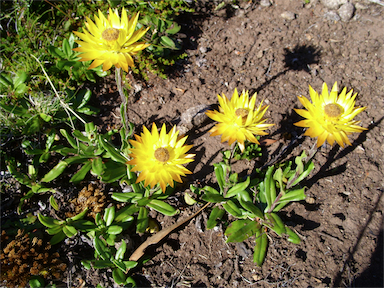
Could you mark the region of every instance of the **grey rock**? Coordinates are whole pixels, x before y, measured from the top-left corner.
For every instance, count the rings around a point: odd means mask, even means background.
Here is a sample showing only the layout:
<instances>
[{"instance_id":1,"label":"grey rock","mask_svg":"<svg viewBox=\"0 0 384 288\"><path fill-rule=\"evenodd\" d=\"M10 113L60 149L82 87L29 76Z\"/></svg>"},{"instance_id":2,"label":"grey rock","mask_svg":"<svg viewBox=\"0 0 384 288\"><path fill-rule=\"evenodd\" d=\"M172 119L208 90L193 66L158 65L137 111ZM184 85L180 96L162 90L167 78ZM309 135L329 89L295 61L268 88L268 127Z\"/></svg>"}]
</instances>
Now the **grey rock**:
<instances>
[{"instance_id":1,"label":"grey rock","mask_svg":"<svg viewBox=\"0 0 384 288\"><path fill-rule=\"evenodd\" d=\"M267 7L271 6L271 4L270 0L261 0L260 2L260 6Z\"/></svg>"},{"instance_id":2,"label":"grey rock","mask_svg":"<svg viewBox=\"0 0 384 288\"><path fill-rule=\"evenodd\" d=\"M321 2L326 8L331 9L337 9L341 6L340 5L344 4L348 2L348 0L321 0Z\"/></svg>"},{"instance_id":3,"label":"grey rock","mask_svg":"<svg viewBox=\"0 0 384 288\"><path fill-rule=\"evenodd\" d=\"M180 121L177 125L177 130L181 131L180 132L180 135L184 135L190 130L195 127L197 128L197 127L201 125L207 120L208 120L208 116L204 113L207 111L212 107L209 105L202 104L197 106L188 109L180 115Z\"/></svg>"},{"instance_id":4,"label":"grey rock","mask_svg":"<svg viewBox=\"0 0 384 288\"><path fill-rule=\"evenodd\" d=\"M281 13L281 16L282 18L290 21L295 19L296 17L295 13L288 11L283 11L285 12Z\"/></svg>"},{"instance_id":5,"label":"grey rock","mask_svg":"<svg viewBox=\"0 0 384 288\"><path fill-rule=\"evenodd\" d=\"M349 21L352 18L355 11L355 8L353 4L351 3L345 3L338 9L338 13L342 21L345 22Z\"/></svg>"},{"instance_id":6,"label":"grey rock","mask_svg":"<svg viewBox=\"0 0 384 288\"><path fill-rule=\"evenodd\" d=\"M341 19L339 15L338 15L336 11L330 11L324 14L324 18L327 20L334 21L340 21Z\"/></svg>"}]
</instances>

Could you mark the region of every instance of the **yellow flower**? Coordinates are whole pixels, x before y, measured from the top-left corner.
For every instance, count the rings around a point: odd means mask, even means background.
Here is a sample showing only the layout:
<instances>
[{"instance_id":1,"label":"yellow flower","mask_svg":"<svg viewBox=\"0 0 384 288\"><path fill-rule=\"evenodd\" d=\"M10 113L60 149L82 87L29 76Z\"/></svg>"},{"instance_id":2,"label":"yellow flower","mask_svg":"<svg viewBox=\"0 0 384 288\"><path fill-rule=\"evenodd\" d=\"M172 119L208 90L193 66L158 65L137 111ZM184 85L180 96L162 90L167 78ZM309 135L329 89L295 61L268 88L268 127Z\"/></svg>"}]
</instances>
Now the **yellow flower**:
<instances>
[{"instance_id":1,"label":"yellow flower","mask_svg":"<svg viewBox=\"0 0 384 288\"><path fill-rule=\"evenodd\" d=\"M260 104L256 110L256 93L249 99L248 91L243 90L243 91L239 97L238 93L236 88L230 101L223 93L223 98L218 95L219 105L219 111L207 111L205 115L218 122L209 132L212 132L211 136L214 136L222 134L221 141L223 142L228 141L230 146L236 140L242 152L245 150L244 141L247 140L259 144L258 140L256 139L254 135L268 135L263 130L275 124L263 124L266 120L263 116L269 106Z\"/></svg>"},{"instance_id":2,"label":"yellow flower","mask_svg":"<svg viewBox=\"0 0 384 288\"><path fill-rule=\"evenodd\" d=\"M129 66L134 67L134 63L131 56L136 54L150 45L143 42L137 42L147 32L149 28L145 29L142 28L135 31L139 15L137 12L130 20L127 16L126 10L122 8L121 19L116 8L114 12L109 7L109 14L107 19L99 9L98 16L94 14L95 23L90 18L86 17L87 22L85 22L87 30L82 33L74 31L75 34L84 41L76 40L80 47L72 49L84 53L80 55L82 61L94 60L88 69L94 68L103 64L103 70L107 72L114 64L117 68L121 68L127 72Z\"/></svg>"},{"instance_id":3,"label":"yellow flower","mask_svg":"<svg viewBox=\"0 0 384 288\"><path fill-rule=\"evenodd\" d=\"M130 157L134 158L126 163L134 166L130 171L141 171L141 172L136 182L138 183L145 179L145 186L150 185L152 187L159 183L162 190L164 192L167 184L174 188L173 180L182 183L180 176L184 176L192 173L182 165L193 161L194 154L185 154L193 145L183 145L188 137L178 138L179 131L176 131L175 125L167 135L165 124L164 123L159 134L155 124L153 124L151 133L147 128L143 126L143 132L141 136L135 135L136 140L129 140L134 147L131 151Z\"/></svg>"},{"instance_id":4,"label":"yellow flower","mask_svg":"<svg viewBox=\"0 0 384 288\"><path fill-rule=\"evenodd\" d=\"M331 146L335 141L342 147L344 147L344 143L351 146L351 144L347 136L353 132L361 132L368 129L355 125L361 122L352 120L358 114L366 109L366 107L354 107L357 94L356 92L352 97L353 89L346 93L347 89L345 87L339 95L338 94L337 82L336 81L330 93L328 93L328 88L325 82L323 85L321 96L309 85L309 90L312 103L306 98L302 96L298 97L302 105L308 110L300 109L294 109L297 113L306 119L293 124L300 127L309 127L306 131L304 135L312 137L318 137L317 142L317 147L319 147L327 140Z\"/></svg>"}]
</instances>

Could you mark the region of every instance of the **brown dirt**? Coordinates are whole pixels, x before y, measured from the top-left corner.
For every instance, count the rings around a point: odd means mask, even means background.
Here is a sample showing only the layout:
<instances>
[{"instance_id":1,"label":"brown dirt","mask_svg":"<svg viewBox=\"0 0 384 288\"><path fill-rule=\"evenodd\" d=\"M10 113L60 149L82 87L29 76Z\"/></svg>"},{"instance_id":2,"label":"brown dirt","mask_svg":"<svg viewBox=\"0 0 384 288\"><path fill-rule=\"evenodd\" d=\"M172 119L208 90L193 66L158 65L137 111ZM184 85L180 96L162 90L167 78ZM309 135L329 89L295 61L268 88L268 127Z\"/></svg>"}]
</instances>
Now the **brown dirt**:
<instances>
[{"instance_id":1,"label":"brown dirt","mask_svg":"<svg viewBox=\"0 0 384 288\"><path fill-rule=\"evenodd\" d=\"M344 87L358 92L357 106L367 106L367 110L358 116L368 131L351 137L352 146L343 149L338 146L322 148L315 158L316 168L307 181L307 194L315 199L315 204L296 203L286 208L280 215L302 235L303 241L297 245L273 237L264 265L260 269L252 261L253 239L241 244L226 244L221 225L212 230L204 230L207 213L201 216L176 233L171 234L166 242L154 251L154 256L137 275L142 275L142 286L172 287L185 285L195 287L358 287L383 286L383 169L384 61L383 35L384 19L384 7L376 4L367 4L367 9L357 9L354 18L348 22L326 21L323 16L327 9L320 3L304 6L301 1L279 0L266 9L257 4L243 3L239 10L225 10L196 15L192 22L185 20L183 32L196 31L195 35L188 34L184 43L188 53L188 60L176 67L172 77L166 80L154 79L149 82L149 87L130 95L130 120L136 124L139 133L143 124L148 125L152 122L170 124L189 108L202 104L217 104L217 94L232 95L234 88L254 92L269 105L270 122L276 124L270 131L270 137L279 141L268 148L268 158L275 156L291 142L282 135L290 134L299 139L286 158L297 155L312 145L314 139L298 137L304 132L293 125L299 118L292 109L301 105L297 99L298 95L309 96L308 85L320 92L323 81L331 87L336 80L340 89ZM220 144L220 137L210 137L207 132L213 123L209 122L189 131L189 141L194 145L197 161L189 167L195 174L186 181L203 184L214 182L211 164L221 160L220 150L228 148L227 144ZM263 163L252 162L238 167L240 171L260 167ZM285 11L294 12L297 18L289 22L280 16ZM158 216L164 228L176 220ZM191 212L188 207L181 217Z\"/></svg>"},{"instance_id":2,"label":"brown dirt","mask_svg":"<svg viewBox=\"0 0 384 288\"><path fill-rule=\"evenodd\" d=\"M262 267L258 267L252 261L254 238L238 244L226 243L223 224L206 231L205 225L209 210L168 236L165 241L150 251L152 258L133 275L140 287L383 287L383 204L384 100L384 7L367 1L351 1L365 5L367 9L356 9L354 18L348 22L324 20L324 15L328 10L315 1L309 6L298 0L279 0L269 7L261 7L258 1L242 2L239 8L214 11L211 1L200 1L200 6L192 17L181 17L183 41L188 57L174 66L167 81L151 76L146 84L129 75L126 80L131 83L129 103L129 120L136 124L136 133L140 133L142 125L148 126L152 123L173 125L187 109L202 104L217 105L217 94L232 95L234 88L258 93L258 99L270 105L268 111L269 123L275 123L267 137L278 141L265 149L266 160L236 163L236 170L245 173L261 166L290 146L280 159L289 159L310 148L315 140L302 136L303 130L292 125L301 118L292 109L301 107L297 95L309 97L308 84L320 92L324 81L330 88L336 80L340 89L346 87L358 93L356 104L368 108L357 117L368 130L350 137L352 145L343 149L338 146L322 147L314 159L316 167L307 180L307 195L315 199L315 203L295 203L281 210L280 216L302 236L302 242L296 245L275 237L271 237L266 259ZM171 201L174 206L178 205L182 211L178 217L166 217L152 211L151 216L157 219L162 227L166 227L199 209L183 204L183 195L191 183L201 186L215 183L212 164L221 161L221 151L228 148L227 143L220 143L220 137L210 137L208 131L214 125L210 120L188 131L189 140L197 159L187 167L195 173L187 178ZM91 255L88 250L70 248L82 244L81 240L69 240L65 242L70 269L67 280L75 287L85 281L87 288L101 283L104 287L113 285L110 272L80 270L79 258ZM119 126L119 100L112 77L104 80L95 89L102 116L94 121L104 129ZM287 21L280 15L285 11L295 12L295 20ZM135 247L145 240L144 236L134 242Z\"/></svg>"}]
</instances>

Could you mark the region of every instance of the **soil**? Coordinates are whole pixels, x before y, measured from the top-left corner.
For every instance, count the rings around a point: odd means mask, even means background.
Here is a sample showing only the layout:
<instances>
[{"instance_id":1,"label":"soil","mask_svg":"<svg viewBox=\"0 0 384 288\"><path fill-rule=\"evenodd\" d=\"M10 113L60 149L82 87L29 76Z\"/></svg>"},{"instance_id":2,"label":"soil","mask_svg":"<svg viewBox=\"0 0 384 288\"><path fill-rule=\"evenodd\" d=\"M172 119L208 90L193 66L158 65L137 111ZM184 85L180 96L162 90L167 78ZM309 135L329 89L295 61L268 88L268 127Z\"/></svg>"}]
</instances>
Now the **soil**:
<instances>
[{"instance_id":1,"label":"soil","mask_svg":"<svg viewBox=\"0 0 384 288\"><path fill-rule=\"evenodd\" d=\"M151 249L151 260L133 274L137 284L144 287L383 287L383 219L384 85L384 6L367 1L352 1L357 8L352 19L346 22L327 20L324 15L329 11L322 3L316 1L306 4L298 0L278 0L268 7L261 6L259 1L241 2L237 9L228 4L225 9L214 11L214 1L201 1L193 16L184 16L177 20L182 26L183 48L189 57L173 66L166 81L152 75L147 82L139 81L130 74L127 78L131 86L129 102L129 120L136 125L136 133L140 133L143 125L150 127L150 123L176 125L185 111L192 107L217 104L217 94L231 96L235 88L257 93L258 100L268 104L268 123L275 123L265 138L278 140L264 149L265 159L248 162L238 162L235 167L238 172L247 173L271 160L287 160L312 147L314 139L302 136L304 130L292 124L301 119L292 109L302 107L296 96L302 95L309 98L308 84L320 93L324 81L330 87L337 81L340 91L344 86L358 93L356 105L368 108L356 117L368 131L350 136L352 146L342 148L337 145L321 147L314 159L316 167L306 182L306 193L311 201L294 203L283 209L280 214L284 221L301 235L302 242L297 245L272 236L263 267L258 267L253 261L254 237L242 243L226 243L223 223L208 231L205 227L207 211L172 233L161 244ZM196 160L187 167L194 173L185 180L171 200L183 211L176 217L166 217L152 211L151 215L164 228L193 213L198 207L185 205L183 198L190 184L201 186L215 183L212 164L221 161L221 151L228 148L227 143L220 143L220 137L210 137L208 131L215 123L209 120L192 127L187 133L189 144L193 144ZM95 123L104 128L119 126L119 98L112 80L105 79L94 88L103 114ZM94 271L84 274L77 260L80 256L69 259L74 263L68 279L72 279L71 288L85 282L86 288L98 284L111 285L111 272ZM287 12L294 12L294 19L288 20L280 14ZM137 240L144 241L148 234Z\"/></svg>"}]
</instances>

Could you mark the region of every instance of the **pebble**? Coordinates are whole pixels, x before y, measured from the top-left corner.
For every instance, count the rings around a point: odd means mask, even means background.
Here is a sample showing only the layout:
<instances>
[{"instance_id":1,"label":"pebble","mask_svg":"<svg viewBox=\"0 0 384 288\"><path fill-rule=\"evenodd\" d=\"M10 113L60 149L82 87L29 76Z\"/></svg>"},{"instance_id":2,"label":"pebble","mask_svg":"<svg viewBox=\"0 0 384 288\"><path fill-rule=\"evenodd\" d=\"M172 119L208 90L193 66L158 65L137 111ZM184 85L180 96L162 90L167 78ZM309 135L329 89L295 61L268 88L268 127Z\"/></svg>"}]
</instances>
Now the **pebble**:
<instances>
[{"instance_id":1,"label":"pebble","mask_svg":"<svg viewBox=\"0 0 384 288\"><path fill-rule=\"evenodd\" d=\"M349 21L353 16L355 9L354 5L353 4L348 2L348 3L343 4L338 10L338 13L342 21L345 22Z\"/></svg>"},{"instance_id":2,"label":"pebble","mask_svg":"<svg viewBox=\"0 0 384 288\"><path fill-rule=\"evenodd\" d=\"M197 127L204 123L208 118L208 116L204 113L212 107L209 105L202 104L197 106L188 109L180 115L180 121L176 129L180 131L180 135L184 135L190 130L194 127Z\"/></svg>"},{"instance_id":3,"label":"pebble","mask_svg":"<svg viewBox=\"0 0 384 288\"><path fill-rule=\"evenodd\" d=\"M271 4L270 0L261 0L260 2L260 6L267 7L271 6Z\"/></svg>"},{"instance_id":4,"label":"pebble","mask_svg":"<svg viewBox=\"0 0 384 288\"><path fill-rule=\"evenodd\" d=\"M335 21L340 21L341 19L339 15L338 16L337 12L333 11L328 11L330 12L326 12L324 15L324 17L326 20Z\"/></svg>"},{"instance_id":5,"label":"pebble","mask_svg":"<svg viewBox=\"0 0 384 288\"><path fill-rule=\"evenodd\" d=\"M348 2L348 0L321 0L321 2L326 8L331 9L337 9L341 6L340 5L344 4Z\"/></svg>"},{"instance_id":6,"label":"pebble","mask_svg":"<svg viewBox=\"0 0 384 288\"><path fill-rule=\"evenodd\" d=\"M284 11L281 15L282 18L290 21L295 19L296 17L295 13L288 11Z\"/></svg>"}]
</instances>

